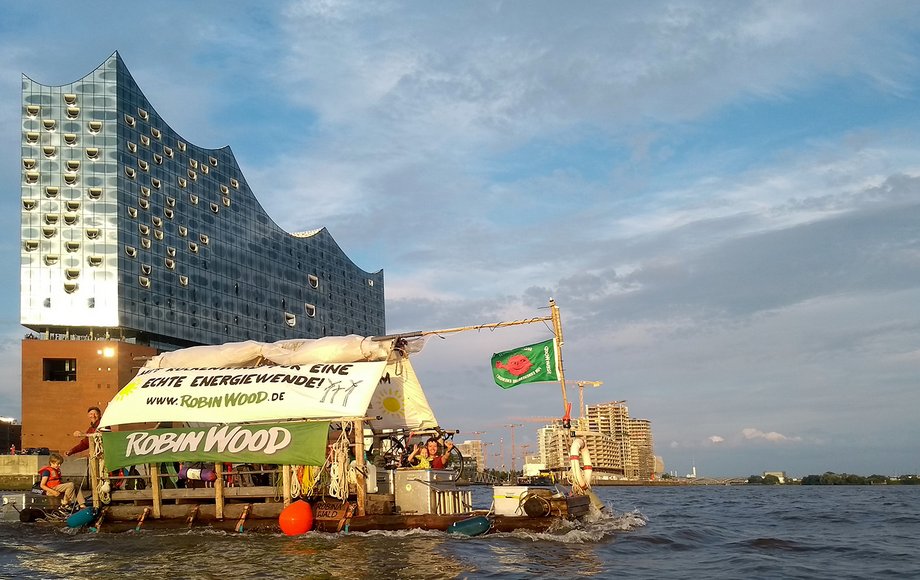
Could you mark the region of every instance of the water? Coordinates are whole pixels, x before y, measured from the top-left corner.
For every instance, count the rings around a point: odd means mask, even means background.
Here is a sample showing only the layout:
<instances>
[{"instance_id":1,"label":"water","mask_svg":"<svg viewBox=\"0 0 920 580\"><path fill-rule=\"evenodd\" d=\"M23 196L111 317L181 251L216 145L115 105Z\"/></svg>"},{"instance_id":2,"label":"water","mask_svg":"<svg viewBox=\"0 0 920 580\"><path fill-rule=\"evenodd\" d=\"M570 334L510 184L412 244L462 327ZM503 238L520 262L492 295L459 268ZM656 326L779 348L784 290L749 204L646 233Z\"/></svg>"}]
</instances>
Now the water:
<instances>
[{"instance_id":1,"label":"water","mask_svg":"<svg viewBox=\"0 0 920 580\"><path fill-rule=\"evenodd\" d=\"M409 532L336 535L312 533L301 537L266 534L236 534L205 530L100 534L9 522L0 524L0 578L78 579L152 576L172 579L283 578L553 578L584 576L603 578L825 578L920 577L920 486L694 486L677 488L635 487L598 487L598 494L615 513L578 529L560 530L551 534L514 533L468 538L437 532ZM476 505L487 503L491 488L473 488Z\"/></svg>"}]
</instances>

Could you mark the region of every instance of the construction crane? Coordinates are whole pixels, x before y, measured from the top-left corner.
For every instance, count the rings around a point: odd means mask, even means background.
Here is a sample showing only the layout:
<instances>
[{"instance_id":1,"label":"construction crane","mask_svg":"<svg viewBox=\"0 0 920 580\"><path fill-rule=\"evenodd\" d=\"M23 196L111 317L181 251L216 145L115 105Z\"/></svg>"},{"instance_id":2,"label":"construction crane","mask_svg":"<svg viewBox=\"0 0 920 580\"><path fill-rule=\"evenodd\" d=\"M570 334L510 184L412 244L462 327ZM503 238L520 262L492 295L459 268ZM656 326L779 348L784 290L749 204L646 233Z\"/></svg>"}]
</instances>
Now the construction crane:
<instances>
[{"instance_id":1,"label":"construction crane","mask_svg":"<svg viewBox=\"0 0 920 580\"><path fill-rule=\"evenodd\" d=\"M512 477L514 477L515 471L515 448L514 429L517 427L522 427L523 425L519 423L513 423L504 426L510 428L511 432L511 471Z\"/></svg>"},{"instance_id":2,"label":"construction crane","mask_svg":"<svg viewBox=\"0 0 920 580\"><path fill-rule=\"evenodd\" d=\"M577 385L579 389L579 418L584 418L585 414L585 409L583 395L583 390L585 386L598 387L602 385L604 381L589 381L581 380L579 381L572 381Z\"/></svg>"}]
</instances>

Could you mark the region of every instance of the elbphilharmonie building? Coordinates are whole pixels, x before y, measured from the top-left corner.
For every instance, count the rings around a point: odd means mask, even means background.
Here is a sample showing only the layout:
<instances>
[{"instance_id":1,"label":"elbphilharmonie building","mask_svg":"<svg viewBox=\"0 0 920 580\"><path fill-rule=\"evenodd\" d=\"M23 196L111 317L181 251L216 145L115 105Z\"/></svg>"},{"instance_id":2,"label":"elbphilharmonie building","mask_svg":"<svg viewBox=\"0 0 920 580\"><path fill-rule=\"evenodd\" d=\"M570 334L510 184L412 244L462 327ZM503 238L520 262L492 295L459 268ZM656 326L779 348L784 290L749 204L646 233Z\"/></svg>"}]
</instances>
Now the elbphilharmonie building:
<instances>
[{"instance_id":1,"label":"elbphilharmonie building","mask_svg":"<svg viewBox=\"0 0 920 580\"><path fill-rule=\"evenodd\" d=\"M117 52L91 73L72 83L52 87L22 76L21 174L21 324L34 332L23 344L23 439L27 442L29 407L54 393L33 397L43 388L27 384L38 373L40 383L83 382L81 368L89 364L101 373L103 366L59 353L51 358L31 350L47 351L56 340L71 343L105 341L137 358L140 351L247 340L269 341L351 334L385 335L383 271L365 272L348 258L325 228L297 234L287 233L272 221L251 191L230 148L208 149L194 145L171 128L142 93ZM74 406L110 399L102 393L94 398L75 397ZM123 383L121 376L108 384L116 390ZM130 377L131 369L120 368L119 373ZM102 349L93 348L91 354L101 356Z\"/></svg>"}]
</instances>

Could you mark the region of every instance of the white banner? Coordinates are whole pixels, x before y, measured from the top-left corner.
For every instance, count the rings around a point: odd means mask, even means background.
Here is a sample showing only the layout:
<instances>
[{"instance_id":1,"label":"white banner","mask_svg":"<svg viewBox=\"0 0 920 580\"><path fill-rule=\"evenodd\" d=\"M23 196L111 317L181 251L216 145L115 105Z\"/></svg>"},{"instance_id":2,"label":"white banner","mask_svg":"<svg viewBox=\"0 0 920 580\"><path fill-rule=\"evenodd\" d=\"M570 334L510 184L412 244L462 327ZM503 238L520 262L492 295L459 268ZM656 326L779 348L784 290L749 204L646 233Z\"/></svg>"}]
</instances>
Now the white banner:
<instances>
[{"instance_id":1,"label":"white banner","mask_svg":"<svg viewBox=\"0 0 920 580\"><path fill-rule=\"evenodd\" d=\"M386 361L352 363L321 363L290 366L267 366L252 368L152 369L144 368L109 403L100 422L100 427L134 423L171 422L232 423L309 418L327 419L364 416L386 365Z\"/></svg>"}]
</instances>

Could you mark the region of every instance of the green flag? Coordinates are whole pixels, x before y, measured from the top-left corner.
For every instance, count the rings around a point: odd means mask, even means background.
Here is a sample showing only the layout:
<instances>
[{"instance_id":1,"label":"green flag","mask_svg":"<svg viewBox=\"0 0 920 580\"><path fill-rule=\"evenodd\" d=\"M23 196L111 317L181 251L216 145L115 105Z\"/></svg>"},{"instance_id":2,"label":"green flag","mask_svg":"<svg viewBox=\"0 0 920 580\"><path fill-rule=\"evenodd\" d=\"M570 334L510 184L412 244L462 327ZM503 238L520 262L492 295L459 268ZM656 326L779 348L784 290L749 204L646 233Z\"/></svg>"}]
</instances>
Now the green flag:
<instances>
[{"instance_id":1,"label":"green flag","mask_svg":"<svg viewBox=\"0 0 920 580\"><path fill-rule=\"evenodd\" d=\"M555 338L546 341L495 354L491 357L491 363L493 375L496 384L505 389L513 387L523 383L554 381L558 380L558 366L556 357Z\"/></svg>"}]
</instances>

